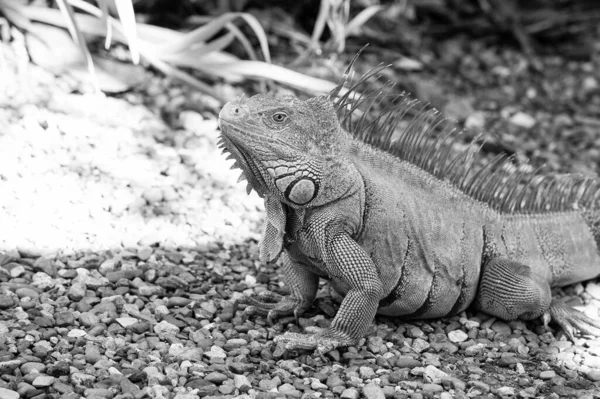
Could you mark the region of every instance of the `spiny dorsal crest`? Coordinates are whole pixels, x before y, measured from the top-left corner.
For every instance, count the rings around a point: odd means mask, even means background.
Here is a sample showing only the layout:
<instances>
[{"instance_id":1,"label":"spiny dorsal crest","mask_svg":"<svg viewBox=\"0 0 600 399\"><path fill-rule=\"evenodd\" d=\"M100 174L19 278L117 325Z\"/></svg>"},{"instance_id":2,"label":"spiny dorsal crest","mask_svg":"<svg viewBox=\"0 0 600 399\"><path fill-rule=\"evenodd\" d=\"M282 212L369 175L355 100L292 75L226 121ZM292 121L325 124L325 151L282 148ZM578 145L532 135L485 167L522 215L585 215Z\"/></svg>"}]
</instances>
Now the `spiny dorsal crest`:
<instances>
[{"instance_id":1,"label":"spiny dorsal crest","mask_svg":"<svg viewBox=\"0 0 600 399\"><path fill-rule=\"evenodd\" d=\"M389 82L369 91L369 85L380 79L380 72L388 66L381 65L374 68L355 81L350 74L357 57L358 53L351 62L340 82L330 93L328 97L336 109L342 127L364 143L389 153L426 171L439 179L447 181L474 199L484 202L500 212L533 213L595 208L600 196L600 182L597 178L575 175L541 174L519 171L512 158L503 153L478 170L473 170L474 161L481 148L481 135L475 137L465 149L457 153L453 148L462 146L461 135L463 131L453 122L445 118L435 109L412 98L405 93L394 94L394 84Z\"/></svg>"}]
</instances>

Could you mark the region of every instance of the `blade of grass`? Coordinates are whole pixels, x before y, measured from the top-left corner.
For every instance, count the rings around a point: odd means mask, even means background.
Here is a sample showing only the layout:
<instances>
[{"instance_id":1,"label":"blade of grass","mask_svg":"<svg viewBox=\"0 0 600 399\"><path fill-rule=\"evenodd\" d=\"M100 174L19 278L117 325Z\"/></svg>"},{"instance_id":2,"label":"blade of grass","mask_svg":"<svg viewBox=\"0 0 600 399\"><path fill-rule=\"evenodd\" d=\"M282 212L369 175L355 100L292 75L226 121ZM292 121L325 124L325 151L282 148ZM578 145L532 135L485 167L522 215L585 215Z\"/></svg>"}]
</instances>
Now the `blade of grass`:
<instances>
[{"instance_id":1,"label":"blade of grass","mask_svg":"<svg viewBox=\"0 0 600 399\"><path fill-rule=\"evenodd\" d=\"M75 14L70 4L65 0L56 0L60 10L63 14L67 23L67 27L73 39L80 49L85 59L92 81L94 88L97 93L100 93L100 90L92 58L84 38L78 26L75 16Z\"/></svg>"},{"instance_id":2,"label":"blade of grass","mask_svg":"<svg viewBox=\"0 0 600 399\"><path fill-rule=\"evenodd\" d=\"M172 63L179 66L185 65L186 66L193 65L193 62L212 52L221 50L229 45L233 41L235 37L231 32L208 43L199 43L189 48L187 51L174 54L170 53L164 54L157 54L157 57L162 60Z\"/></svg>"},{"instance_id":3,"label":"blade of grass","mask_svg":"<svg viewBox=\"0 0 600 399\"><path fill-rule=\"evenodd\" d=\"M109 20L109 11L108 0L98 0L99 7L102 13L101 19L102 23L106 28L105 48L107 51L110 47L112 40L112 26Z\"/></svg>"},{"instance_id":4,"label":"blade of grass","mask_svg":"<svg viewBox=\"0 0 600 399\"><path fill-rule=\"evenodd\" d=\"M0 0L0 10L5 17L13 24L23 30L27 31L31 31L33 26L30 20L26 16L21 13L21 8L24 6L21 6L8 0Z\"/></svg>"},{"instance_id":5,"label":"blade of grass","mask_svg":"<svg viewBox=\"0 0 600 399\"><path fill-rule=\"evenodd\" d=\"M337 85L330 81L313 77L279 66L259 61L252 61L240 60L233 63L217 63L197 62L194 67L203 72L219 76L236 75L247 78L259 78L270 79L306 92L317 94L322 94L330 91Z\"/></svg>"},{"instance_id":6,"label":"blade of grass","mask_svg":"<svg viewBox=\"0 0 600 399\"><path fill-rule=\"evenodd\" d=\"M183 81L191 86L196 88L201 91L212 96L222 102L226 102L226 99L216 92L214 88L202 82L190 75L178 69L171 66L167 63L161 60L151 57L145 56L148 61L155 67L166 75L171 76Z\"/></svg>"},{"instance_id":7,"label":"blade of grass","mask_svg":"<svg viewBox=\"0 0 600 399\"><path fill-rule=\"evenodd\" d=\"M239 40L250 59L254 60L258 60L256 53L252 45L246 36L237 26L230 22L230 23L225 24L225 28L235 35L238 40ZM187 18L187 22L194 25L199 24L204 24L209 22L213 17L205 16L192 16Z\"/></svg>"},{"instance_id":8,"label":"blade of grass","mask_svg":"<svg viewBox=\"0 0 600 399\"><path fill-rule=\"evenodd\" d=\"M346 28L345 37L357 34L359 29L371 18L376 14L384 8L381 6L375 5L371 5L361 11L347 24Z\"/></svg>"},{"instance_id":9,"label":"blade of grass","mask_svg":"<svg viewBox=\"0 0 600 399\"><path fill-rule=\"evenodd\" d=\"M135 16L132 1L130 0L114 0L123 29L123 32L127 39L127 43L130 51L133 63L138 65L140 57Z\"/></svg>"}]
</instances>

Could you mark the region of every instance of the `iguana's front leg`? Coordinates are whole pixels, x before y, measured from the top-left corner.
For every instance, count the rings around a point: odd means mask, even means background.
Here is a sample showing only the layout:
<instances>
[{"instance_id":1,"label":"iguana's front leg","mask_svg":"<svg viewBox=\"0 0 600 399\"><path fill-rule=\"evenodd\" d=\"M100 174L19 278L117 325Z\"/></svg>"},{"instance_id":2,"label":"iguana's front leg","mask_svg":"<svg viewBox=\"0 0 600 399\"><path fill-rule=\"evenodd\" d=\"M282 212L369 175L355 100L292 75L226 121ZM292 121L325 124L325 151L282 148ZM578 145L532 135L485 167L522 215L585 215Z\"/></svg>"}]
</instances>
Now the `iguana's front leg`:
<instances>
[{"instance_id":1,"label":"iguana's front leg","mask_svg":"<svg viewBox=\"0 0 600 399\"><path fill-rule=\"evenodd\" d=\"M574 341L575 328L583 333L593 335L600 335L600 322L592 319L557 300L552 300L549 282L543 277L535 273L530 267L506 258L498 257L487 261L483 266L478 292L475 304L478 309L506 320L512 320L519 318L527 320L543 317L546 324L550 319L562 327L565 333Z\"/></svg>"},{"instance_id":2,"label":"iguana's front leg","mask_svg":"<svg viewBox=\"0 0 600 399\"><path fill-rule=\"evenodd\" d=\"M349 288L336 315L328 329L312 335L308 334L288 333L276 338L275 341L284 345L286 349L315 349L322 354L339 347L354 345L366 332L375 315L379 301L382 296L382 285L375 265L366 252L346 233L339 233L324 245L325 251L324 257L326 272L335 281Z\"/></svg>"},{"instance_id":3,"label":"iguana's front leg","mask_svg":"<svg viewBox=\"0 0 600 399\"><path fill-rule=\"evenodd\" d=\"M319 277L313 273L305 266L301 263L291 258L287 252L283 252L281 256L282 268L285 283L290 290L291 294L284 297L268 292L260 295L258 300L250 297L243 298L239 302L245 303L251 305L244 310L247 315L252 315L257 314L267 317L268 322L272 324L275 319L293 314L297 318L310 307L317 293Z\"/></svg>"}]
</instances>

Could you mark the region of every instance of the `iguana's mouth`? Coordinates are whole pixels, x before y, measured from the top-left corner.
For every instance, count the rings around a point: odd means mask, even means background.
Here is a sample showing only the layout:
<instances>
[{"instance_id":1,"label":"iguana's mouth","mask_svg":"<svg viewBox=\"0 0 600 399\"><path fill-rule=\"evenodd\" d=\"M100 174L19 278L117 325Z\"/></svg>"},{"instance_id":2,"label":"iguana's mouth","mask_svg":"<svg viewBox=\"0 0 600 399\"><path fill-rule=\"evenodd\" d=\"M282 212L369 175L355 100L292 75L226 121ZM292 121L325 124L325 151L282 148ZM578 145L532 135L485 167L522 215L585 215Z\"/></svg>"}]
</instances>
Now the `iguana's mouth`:
<instances>
[{"instance_id":1,"label":"iguana's mouth","mask_svg":"<svg viewBox=\"0 0 600 399\"><path fill-rule=\"evenodd\" d=\"M230 153L229 160L231 157L236 161L232 167L240 168L242 173L237 181L248 180L247 192L249 193L254 188L260 197L263 197L267 189L267 185L261 173L260 168L249 153L243 146L237 143L235 136L227 134L227 129L233 129L240 133L242 131L220 118L219 125L222 129L218 146L223 149L223 153Z\"/></svg>"}]
</instances>

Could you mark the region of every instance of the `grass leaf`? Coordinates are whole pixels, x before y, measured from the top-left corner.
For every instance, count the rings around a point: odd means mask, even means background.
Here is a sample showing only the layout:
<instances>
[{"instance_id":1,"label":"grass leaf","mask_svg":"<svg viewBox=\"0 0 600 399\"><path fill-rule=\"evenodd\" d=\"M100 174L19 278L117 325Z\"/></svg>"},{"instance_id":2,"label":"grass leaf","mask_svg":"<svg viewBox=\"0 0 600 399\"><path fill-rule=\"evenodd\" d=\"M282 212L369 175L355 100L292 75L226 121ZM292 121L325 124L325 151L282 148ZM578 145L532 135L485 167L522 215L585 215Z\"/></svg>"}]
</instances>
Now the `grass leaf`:
<instances>
[{"instance_id":1,"label":"grass leaf","mask_svg":"<svg viewBox=\"0 0 600 399\"><path fill-rule=\"evenodd\" d=\"M127 39L127 43L130 51L133 63L138 64L140 58L135 16L132 1L130 0L114 0L123 29L123 33Z\"/></svg>"},{"instance_id":2,"label":"grass leaf","mask_svg":"<svg viewBox=\"0 0 600 399\"><path fill-rule=\"evenodd\" d=\"M91 77L95 90L99 93L100 91L91 54L90 53L85 40L78 26L74 11L69 3L65 0L57 0L58 7L65 17L68 29L73 39L80 49L85 59L87 67Z\"/></svg>"}]
</instances>

